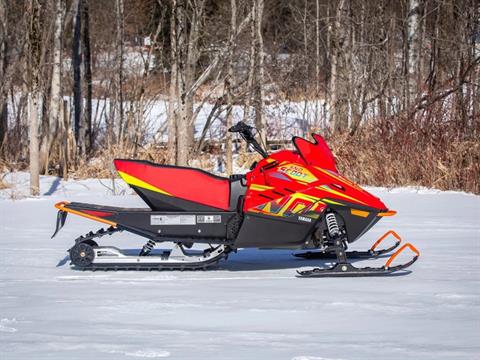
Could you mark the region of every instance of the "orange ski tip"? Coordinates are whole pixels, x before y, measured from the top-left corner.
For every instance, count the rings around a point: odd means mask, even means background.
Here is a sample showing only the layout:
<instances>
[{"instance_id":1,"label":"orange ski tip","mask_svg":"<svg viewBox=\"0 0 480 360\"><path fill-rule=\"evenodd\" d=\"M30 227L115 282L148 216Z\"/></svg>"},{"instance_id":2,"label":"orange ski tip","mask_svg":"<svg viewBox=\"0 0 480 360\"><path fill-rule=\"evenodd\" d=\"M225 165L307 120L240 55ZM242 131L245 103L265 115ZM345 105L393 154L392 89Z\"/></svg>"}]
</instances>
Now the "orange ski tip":
<instances>
[{"instance_id":1,"label":"orange ski tip","mask_svg":"<svg viewBox=\"0 0 480 360\"><path fill-rule=\"evenodd\" d=\"M379 217L384 217L393 216L397 214L397 211L393 210L389 210L385 212L381 212L376 215Z\"/></svg>"},{"instance_id":2,"label":"orange ski tip","mask_svg":"<svg viewBox=\"0 0 480 360\"><path fill-rule=\"evenodd\" d=\"M386 268L389 268L394 259L402 252L407 248L414 252L417 258L420 256L420 252L419 251L415 246L410 243L405 243L404 245L399 248L396 252L392 254L388 260L385 265Z\"/></svg>"}]
</instances>

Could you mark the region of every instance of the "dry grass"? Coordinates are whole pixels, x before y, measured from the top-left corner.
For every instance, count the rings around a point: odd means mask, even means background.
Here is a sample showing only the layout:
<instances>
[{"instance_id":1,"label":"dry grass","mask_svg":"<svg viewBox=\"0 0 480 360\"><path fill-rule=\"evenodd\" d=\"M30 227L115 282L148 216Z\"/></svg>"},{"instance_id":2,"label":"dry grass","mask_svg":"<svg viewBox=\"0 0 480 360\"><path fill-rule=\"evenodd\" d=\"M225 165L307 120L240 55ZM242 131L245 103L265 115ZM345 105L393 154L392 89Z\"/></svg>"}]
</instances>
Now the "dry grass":
<instances>
[{"instance_id":1,"label":"dry grass","mask_svg":"<svg viewBox=\"0 0 480 360\"><path fill-rule=\"evenodd\" d=\"M340 173L356 182L364 185L392 187L397 186L422 186L447 190L459 190L480 194L480 140L473 135L467 136L447 123L425 128L420 124L402 122L396 119L394 123L386 121L372 125L363 126L354 136L344 134L327 136L327 141L337 160ZM114 158L131 158L148 160L161 164L168 163L166 149L153 146L138 149L113 147L93 154L88 161L83 161L78 165L69 169L69 176L77 179L94 178L113 178L118 176L113 164ZM210 171L216 168L223 155L219 147L213 147L192 160L190 165ZM241 152L236 158L236 165L247 168L256 160L260 160L259 154ZM3 163L4 170L28 170L28 162L16 162L15 166ZM0 176L0 189L11 187ZM52 169L51 174L55 174L56 170Z\"/></svg>"},{"instance_id":2,"label":"dry grass","mask_svg":"<svg viewBox=\"0 0 480 360\"><path fill-rule=\"evenodd\" d=\"M409 185L430 187L445 190L460 190L480 194L480 141L475 138L465 139L445 134L438 136L426 136L416 128L407 132L403 130L386 137L376 128L370 127L363 129L361 133L354 136L345 135L332 138L328 141L337 159L339 171L347 177L359 183L375 186L405 186Z\"/></svg>"},{"instance_id":3,"label":"dry grass","mask_svg":"<svg viewBox=\"0 0 480 360\"><path fill-rule=\"evenodd\" d=\"M2 190L10 188L10 184L6 183L3 179L0 179L0 190Z\"/></svg>"}]
</instances>

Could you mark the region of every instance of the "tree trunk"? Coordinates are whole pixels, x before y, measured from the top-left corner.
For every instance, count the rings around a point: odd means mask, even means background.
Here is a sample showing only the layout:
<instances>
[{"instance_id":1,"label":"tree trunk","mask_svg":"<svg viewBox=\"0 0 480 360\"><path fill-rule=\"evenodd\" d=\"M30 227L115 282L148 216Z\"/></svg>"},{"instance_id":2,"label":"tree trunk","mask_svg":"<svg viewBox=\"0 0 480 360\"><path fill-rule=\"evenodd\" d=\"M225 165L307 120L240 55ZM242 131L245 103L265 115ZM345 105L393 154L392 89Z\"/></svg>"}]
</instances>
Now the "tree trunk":
<instances>
[{"instance_id":1,"label":"tree trunk","mask_svg":"<svg viewBox=\"0 0 480 360\"><path fill-rule=\"evenodd\" d=\"M407 27L407 69L408 73L407 82L407 110L412 105L417 95L418 87L419 56L420 19L420 9L419 0L409 0L408 6Z\"/></svg>"},{"instance_id":2,"label":"tree trunk","mask_svg":"<svg viewBox=\"0 0 480 360\"><path fill-rule=\"evenodd\" d=\"M255 24L257 41L256 42L258 46L257 53L258 59L257 76L256 78L257 82L256 86L257 90L255 116L255 123L258 130L261 142L265 146L267 145L266 132L267 132L266 119L263 115L264 95L264 49L262 29L262 24L264 5L264 0L256 0L257 6Z\"/></svg>"},{"instance_id":3,"label":"tree trunk","mask_svg":"<svg viewBox=\"0 0 480 360\"><path fill-rule=\"evenodd\" d=\"M124 33L124 4L123 0L116 0L116 66L117 64L116 73L116 112L118 116L118 142L123 143L124 122L123 103L124 99L123 90L123 61L124 45L123 41Z\"/></svg>"},{"instance_id":4,"label":"tree trunk","mask_svg":"<svg viewBox=\"0 0 480 360\"><path fill-rule=\"evenodd\" d=\"M29 8L30 12L30 25L28 34L29 54L27 70L29 75L28 82L29 87L28 92L29 138L29 157L30 179L30 194L33 196L38 196L40 191L39 174L39 140L38 136L39 124L38 120L39 116L39 108L41 99L40 88L40 60L41 56L40 13L40 3L36 0L31 0Z\"/></svg>"},{"instance_id":5,"label":"tree trunk","mask_svg":"<svg viewBox=\"0 0 480 360\"><path fill-rule=\"evenodd\" d=\"M7 42L8 30L7 28L8 24L6 20L8 8L7 8L5 0L0 0L0 82L4 83L5 79L7 66ZM8 131L8 89L1 89L3 90L0 94L0 157L3 153L3 149L7 137Z\"/></svg>"},{"instance_id":6,"label":"tree trunk","mask_svg":"<svg viewBox=\"0 0 480 360\"><path fill-rule=\"evenodd\" d=\"M255 78L256 70L255 72L256 64L256 34L255 30L256 16L257 7L255 2L252 8L252 15L250 21L250 46L249 57L250 61L249 66L249 72L247 82L247 91L245 103L244 108L243 118L243 122L248 122L250 117L250 110L252 97L255 93L253 87L255 82Z\"/></svg>"},{"instance_id":7,"label":"tree trunk","mask_svg":"<svg viewBox=\"0 0 480 360\"><path fill-rule=\"evenodd\" d=\"M77 154L81 157L83 157L85 153L85 130L83 118L82 90L81 81L81 23L82 7L81 0L75 0L77 4L76 8L76 12L73 23L72 59L73 67L73 81L74 125L74 133L77 149L76 148Z\"/></svg>"},{"instance_id":8,"label":"tree trunk","mask_svg":"<svg viewBox=\"0 0 480 360\"><path fill-rule=\"evenodd\" d=\"M29 147L30 181L30 194L33 196L38 196L40 191L39 176L40 165L39 162L39 144L38 129L39 125L38 121L39 113L38 111L40 103L40 95L38 91L32 93L30 92L28 96L29 120L29 140L30 144Z\"/></svg>"},{"instance_id":9,"label":"tree trunk","mask_svg":"<svg viewBox=\"0 0 480 360\"><path fill-rule=\"evenodd\" d=\"M86 98L84 115L86 126L86 137L88 140L88 151L92 150L94 139L94 135L92 129L92 80L91 57L90 32L89 0L83 0L82 32L83 60L84 67L85 91Z\"/></svg>"},{"instance_id":10,"label":"tree trunk","mask_svg":"<svg viewBox=\"0 0 480 360\"><path fill-rule=\"evenodd\" d=\"M198 44L200 36L200 31L203 15L205 2L204 0L196 1L193 7L193 12L188 40L188 45L186 67L185 71L186 87L188 93L186 101L186 109L187 117L189 121L188 126L188 147L191 149L194 143L195 121L193 109L194 105L194 92L188 90L192 88L196 74L197 62L199 57Z\"/></svg>"},{"instance_id":11,"label":"tree trunk","mask_svg":"<svg viewBox=\"0 0 480 360\"><path fill-rule=\"evenodd\" d=\"M61 131L62 136L60 142L60 148L61 148L60 152L61 156L60 155L61 160L60 165L60 174L64 180L68 179L68 166L69 160L68 141L69 133L68 128L70 124L68 104L66 100L62 100L61 105L60 111L61 111L59 119Z\"/></svg>"},{"instance_id":12,"label":"tree trunk","mask_svg":"<svg viewBox=\"0 0 480 360\"><path fill-rule=\"evenodd\" d=\"M315 25L315 112L314 127L317 128L319 127L319 107L320 87L320 7L319 0L316 0Z\"/></svg>"},{"instance_id":13,"label":"tree trunk","mask_svg":"<svg viewBox=\"0 0 480 360\"><path fill-rule=\"evenodd\" d=\"M187 104L186 72L187 45L187 34L185 12L186 3L185 0L177 0L176 16L177 22L177 71L179 103L179 112L177 120L177 164L181 166L187 166L190 151L189 146L189 141L188 128L189 122Z\"/></svg>"},{"instance_id":14,"label":"tree trunk","mask_svg":"<svg viewBox=\"0 0 480 360\"><path fill-rule=\"evenodd\" d=\"M50 157L59 128L59 119L62 100L61 82L62 66L62 36L64 9L62 0L54 0L55 18L53 40L53 58L50 97L50 103L49 107L50 113L48 119L48 126L46 139L42 143L40 154L42 172L48 175L48 169L50 161Z\"/></svg>"},{"instance_id":15,"label":"tree trunk","mask_svg":"<svg viewBox=\"0 0 480 360\"><path fill-rule=\"evenodd\" d=\"M177 0L172 0L170 24L170 37L171 59L170 85L168 109L168 130L167 161L174 166L177 163L176 158L176 125L178 97L177 96L178 85L177 76L177 63L178 59L177 52L176 18Z\"/></svg>"},{"instance_id":16,"label":"tree trunk","mask_svg":"<svg viewBox=\"0 0 480 360\"><path fill-rule=\"evenodd\" d=\"M337 6L334 24L334 30L331 54L331 65L330 88L330 125L332 129L336 131L345 128L345 119L341 117L338 104L339 100L339 92L340 88L338 83L339 81L338 74L340 57L341 57L345 39L344 33L344 29L342 29L342 20L345 10L345 0L340 0Z\"/></svg>"},{"instance_id":17,"label":"tree trunk","mask_svg":"<svg viewBox=\"0 0 480 360\"><path fill-rule=\"evenodd\" d=\"M235 86L234 59L235 53L235 41L234 37L237 31L236 28L237 27L236 23L237 9L236 0L230 0L231 8L231 20L229 50L228 75L225 82L227 97L228 108L226 118L226 141L225 145L226 149L226 171L228 175L232 175L233 171L233 157L232 148L233 144L232 139L232 133L228 132L228 130L233 124L233 89Z\"/></svg>"}]
</instances>

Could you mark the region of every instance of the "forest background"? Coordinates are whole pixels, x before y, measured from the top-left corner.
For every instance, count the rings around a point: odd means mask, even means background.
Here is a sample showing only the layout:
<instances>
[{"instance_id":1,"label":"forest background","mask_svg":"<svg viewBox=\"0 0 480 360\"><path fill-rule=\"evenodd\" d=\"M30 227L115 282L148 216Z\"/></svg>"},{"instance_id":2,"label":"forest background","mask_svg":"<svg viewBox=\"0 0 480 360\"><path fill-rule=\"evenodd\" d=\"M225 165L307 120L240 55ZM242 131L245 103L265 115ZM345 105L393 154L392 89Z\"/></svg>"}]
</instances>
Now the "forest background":
<instances>
[{"instance_id":1,"label":"forest background","mask_svg":"<svg viewBox=\"0 0 480 360\"><path fill-rule=\"evenodd\" d=\"M311 131L323 134L332 149L342 174L362 184L380 186L418 185L480 193L480 97L480 4L474 0L279 0L0 0L0 188L10 186L3 177L13 171L29 170L31 195L39 194L39 174L49 174L64 178L113 177L112 159L116 157L145 159L161 163L194 166L222 174L245 170L257 156L246 149L226 130L240 119L256 127L259 139L271 150L290 146L291 135L308 136Z\"/></svg>"}]
</instances>

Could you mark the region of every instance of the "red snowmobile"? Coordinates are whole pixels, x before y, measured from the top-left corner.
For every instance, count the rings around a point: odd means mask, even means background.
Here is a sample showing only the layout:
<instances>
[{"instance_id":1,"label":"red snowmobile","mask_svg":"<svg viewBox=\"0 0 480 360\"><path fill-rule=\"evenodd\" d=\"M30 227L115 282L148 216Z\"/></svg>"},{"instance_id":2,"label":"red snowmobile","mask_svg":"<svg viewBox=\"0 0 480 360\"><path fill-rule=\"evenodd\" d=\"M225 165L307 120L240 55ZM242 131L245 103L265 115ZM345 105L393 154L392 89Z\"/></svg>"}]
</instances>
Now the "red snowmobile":
<instances>
[{"instance_id":1,"label":"red snowmobile","mask_svg":"<svg viewBox=\"0 0 480 360\"><path fill-rule=\"evenodd\" d=\"M78 237L69 252L71 263L75 268L97 270L203 269L227 257L230 252L242 248L285 248L304 251L294 254L300 258L337 260L333 266L298 271L298 276L311 277L344 276L374 276L391 274L412 265L419 256L418 250L408 242L399 248L401 238L393 231L386 232L368 251L347 251L348 244L359 238L384 216L393 216L396 212L388 209L382 201L338 174L334 157L321 135L313 134L314 143L296 136L292 140L296 150L281 150L269 155L255 139L252 127L240 122L228 130L239 135L264 158L253 164L247 174L220 177L199 169L155 164L147 161L116 159L114 163L119 174L147 204L149 208L123 208L72 202L61 202L55 205L58 211L55 236L64 225L68 212L105 224L110 227ZM127 231L149 239L142 249L135 253L109 246L98 246L96 239L120 231ZM395 250L383 267L354 267L347 258L374 258ZM409 262L392 266L394 258L407 247L416 254ZM174 243L173 249L161 251L154 248L161 242ZM388 248L376 249L390 235L396 242ZM192 250L192 244L205 243L206 250Z\"/></svg>"}]
</instances>

